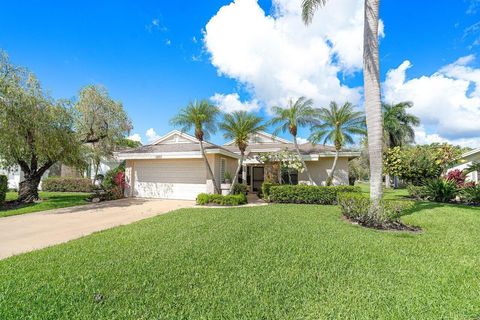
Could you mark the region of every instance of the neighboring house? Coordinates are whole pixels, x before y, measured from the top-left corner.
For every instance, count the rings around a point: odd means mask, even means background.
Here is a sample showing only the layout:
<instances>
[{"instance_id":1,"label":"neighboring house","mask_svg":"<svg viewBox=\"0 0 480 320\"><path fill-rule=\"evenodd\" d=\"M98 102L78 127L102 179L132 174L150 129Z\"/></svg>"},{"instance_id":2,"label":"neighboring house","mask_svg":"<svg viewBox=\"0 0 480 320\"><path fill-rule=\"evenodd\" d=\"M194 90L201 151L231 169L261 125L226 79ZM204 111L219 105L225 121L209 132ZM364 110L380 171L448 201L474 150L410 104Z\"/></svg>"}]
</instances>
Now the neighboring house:
<instances>
[{"instance_id":1,"label":"neighboring house","mask_svg":"<svg viewBox=\"0 0 480 320\"><path fill-rule=\"evenodd\" d=\"M214 187L212 181L209 177L196 138L190 135L174 130L152 143L138 148L116 153L117 160L126 160L126 180L127 184L126 197L179 199L195 199L198 194L203 192L214 193ZM265 178L266 166L258 160L258 154L268 152L276 152L286 149L294 151L294 146L290 141L274 137L267 133L263 132L251 139L250 144L247 150L245 162L239 177L239 182L247 183L250 191L259 191ZM335 151L333 147L307 143L299 145L303 157L315 183L319 185L324 185L333 162ZM225 171L234 174L240 157L238 149L231 141L222 146L204 142L205 152L217 182L221 184ZM359 152L343 151L340 156L334 178L334 184L348 184L348 160L359 156ZM305 172L296 174L294 183L309 183L307 176Z\"/></svg>"},{"instance_id":2,"label":"neighboring house","mask_svg":"<svg viewBox=\"0 0 480 320\"><path fill-rule=\"evenodd\" d=\"M467 168L475 162L480 162L480 148L464 153L461 158L462 163L448 170L451 171L457 169L462 171ZM480 183L480 172L476 171L472 172L467 175L467 179L468 181L472 181L476 183Z\"/></svg>"},{"instance_id":3,"label":"neighboring house","mask_svg":"<svg viewBox=\"0 0 480 320\"><path fill-rule=\"evenodd\" d=\"M8 188L18 190L20 181L23 180L23 173L18 165L16 166L15 166L10 169L0 169L0 175L6 175L8 178Z\"/></svg>"}]
</instances>

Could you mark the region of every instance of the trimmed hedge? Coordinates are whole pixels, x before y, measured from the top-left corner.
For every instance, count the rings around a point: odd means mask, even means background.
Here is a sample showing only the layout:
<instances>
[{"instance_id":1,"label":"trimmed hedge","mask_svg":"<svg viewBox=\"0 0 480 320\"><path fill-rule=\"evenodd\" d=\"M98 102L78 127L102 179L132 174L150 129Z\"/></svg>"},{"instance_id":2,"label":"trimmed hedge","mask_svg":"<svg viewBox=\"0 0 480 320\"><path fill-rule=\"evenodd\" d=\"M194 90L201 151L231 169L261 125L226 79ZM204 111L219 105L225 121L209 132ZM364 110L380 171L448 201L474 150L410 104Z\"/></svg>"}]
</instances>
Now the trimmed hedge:
<instances>
[{"instance_id":1,"label":"trimmed hedge","mask_svg":"<svg viewBox=\"0 0 480 320\"><path fill-rule=\"evenodd\" d=\"M428 191L426 187L424 186L420 186L408 185L407 188L408 193L410 198L412 198L418 200L426 200L428 197Z\"/></svg>"},{"instance_id":2,"label":"trimmed hedge","mask_svg":"<svg viewBox=\"0 0 480 320\"><path fill-rule=\"evenodd\" d=\"M264 200L270 201L270 191L272 186L276 186L280 185L275 183L269 182L264 182L262 185L262 196Z\"/></svg>"},{"instance_id":3,"label":"trimmed hedge","mask_svg":"<svg viewBox=\"0 0 480 320\"><path fill-rule=\"evenodd\" d=\"M347 193L340 193L337 200L343 214L343 215L351 220L359 223L363 225L377 227L383 225L387 225L390 223L396 223L403 214L414 206L414 201L393 200L389 201L381 201L380 207L384 210L374 213L370 213L370 207L371 201L368 196L360 193Z\"/></svg>"},{"instance_id":4,"label":"trimmed hedge","mask_svg":"<svg viewBox=\"0 0 480 320\"><path fill-rule=\"evenodd\" d=\"M246 184L236 183L235 183L233 187L232 194L235 195L242 194L246 195L248 192L248 186Z\"/></svg>"},{"instance_id":5,"label":"trimmed hedge","mask_svg":"<svg viewBox=\"0 0 480 320\"><path fill-rule=\"evenodd\" d=\"M42 181L42 190L49 192L92 192L94 188L90 179L86 178L81 178L59 177L50 177Z\"/></svg>"},{"instance_id":6,"label":"trimmed hedge","mask_svg":"<svg viewBox=\"0 0 480 320\"><path fill-rule=\"evenodd\" d=\"M336 204L338 194L346 192L356 192L360 193L361 191L360 187L356 186L320 186L298 185L271 185L269 191L270 191L269 198L270 202L281 203L312 204L331 205Z\"/></svg>"},{"instance_id":7,"label":"trimmed hedge","mask_svg":"<svg viewBox=\"0 0 480 320\"><path fill-rule=\"evenodd\" d=\"M212 194L201 193L197 197L196 201L198 205L205 205L214 204L224 206L235 206L242 205L247 203L247 198L245 194L230 195L226 195Z\"/></svg>"},{"instance_id":8,"label":"trimmed hedge","mask_svg":"<svg viewBox=\"0 0 480 320\"><path fill-rule=\"evenodd\" d=\"M0 175L0 205L4 205L2 204L4 203L6 198L6 194L8 191L8 177L5 175Z\"/></svg>"}]
</instances>

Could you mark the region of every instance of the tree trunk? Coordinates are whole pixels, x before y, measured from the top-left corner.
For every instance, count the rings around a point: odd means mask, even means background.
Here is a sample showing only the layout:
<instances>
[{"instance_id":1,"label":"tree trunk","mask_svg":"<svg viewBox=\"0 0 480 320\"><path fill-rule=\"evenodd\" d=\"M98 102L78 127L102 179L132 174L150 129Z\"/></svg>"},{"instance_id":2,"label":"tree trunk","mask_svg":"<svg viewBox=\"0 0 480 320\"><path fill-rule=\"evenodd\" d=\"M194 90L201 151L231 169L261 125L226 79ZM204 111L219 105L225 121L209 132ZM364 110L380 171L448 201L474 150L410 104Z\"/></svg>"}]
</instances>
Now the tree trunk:
<instances>
[{"instance_id":1,"label":"tree trunk","mask_svg":"<svg viewBox=\"0 0 480 320\"><path fill-rule=\"evenodd\" d=\"M19 186L19 190L18 201L22 203L31 203L35 201L39 200L38 187L41 180L41 175L36 174L32 175L26 175L24 181L20 182Z\"/></svg>"},{"instance_id":2,"label":"tree trunk","mask_svg":"<svg viewBox=\"0 0 480 320\"><path fill-rule=\"evenodd\" d=\"M240 170L242 167L244 159L244 152L241 151L241 155L240 160L237 167L236 172L234 177L230 188L229 193L230 195L233 191L234 185L237 183L238 179L238 177Z\"/></svg>"},{"instance_id":3,"label":"tree trunk","mask_svg":"<svg viewBox=\"0 0 480 320\"><path fill-rule=\"evenodd\" d=\"M306 172L311 185L315 185L315 184L312 178L304 160L300 152L298 145L297 140L295 135L293 135L293 139L295 148L298 155Z\"/></svg>"},{"instance_id":4,"label":"tree trunk","mask_svg":"<svg viewBox=\"0 0 480 320\"><path fill-rule=\"evenodd\" d=\"M382 171L383 163L382 158L383 136L383 123L381 109L380 77L379 64L378 28L379 20L379 0L365 0L364 43L364 54L363 52L365 105L368 135L368 144L370 163L370 196L373 205L372 211L377 210L383 194L382 185Z\"/></svg>"},{"instance_id":5,"label":"tree trunk","mask_svg":"<svg viewBox=\"0 0 480 320\"><path fill-rule=\"evenodd\" d=\"M393 179L394 185L394 189L398 189L399 185L398 177L396 176L394 176Z\"/></svg>"},{"instance_id":6,"label":"tree trunk","mask_svg":"<svg viewBox=\"0 0 480 320\"><path fill-rule=\"evenodd\" d=\"M333 164L331 170L331 171L327 179L326 184L327 186L331 186L333 183L334 174L336 169L337 164L339 156L339 150L336 150L336 152Z\"/></svg>"},{"instance_id":7,"label":"tree trunk","mask_svg":"<svg viewBox=\"0 0 480 320\"><path fill-rule=\"evenodd\" d=\"M385 188L390 189L391 186L390 175L391 174L387 173L385 175Z\"/></svg>"},{"instance_id":8,"label":"tree trunk","mask_svg":"<svg viewBox=\"0 0 480 320\"><path fill-rule=\"evenodd\" d=\"M202 140L199 140L199 144L203 159L204 159L205 163L208 173L211 178L212 182L214 185L215 191L217 194L221 194L221 192L218 185L217 184L213 173L210 165L204 151L203 142Z\"/></svg>"}]
</instances>

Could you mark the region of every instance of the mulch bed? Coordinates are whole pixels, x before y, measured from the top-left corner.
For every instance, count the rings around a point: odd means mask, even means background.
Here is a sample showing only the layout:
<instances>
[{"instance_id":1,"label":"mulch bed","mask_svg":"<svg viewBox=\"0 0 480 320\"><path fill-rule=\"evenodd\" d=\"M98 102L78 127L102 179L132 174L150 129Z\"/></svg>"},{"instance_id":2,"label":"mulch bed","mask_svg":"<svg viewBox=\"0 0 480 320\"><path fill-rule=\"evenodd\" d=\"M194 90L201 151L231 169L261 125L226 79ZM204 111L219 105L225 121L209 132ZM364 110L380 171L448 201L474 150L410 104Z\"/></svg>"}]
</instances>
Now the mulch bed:
<instances>
[{"instance_id":1,"label":"mulch bed","mask_svg":"<svg viewBox=\"0 0 480 320\"><path fill-rule=\"evenodd\" d=\"M366 223L358 221L353 220L343 215L342 214L342 219L347 222L354 225L359 225L368 228L385 231L396 231L416 233L421 233L422 231L421 227L407 225L399 221L389 222L384 224L370 223Z\"/></svg>"}]
</instances>

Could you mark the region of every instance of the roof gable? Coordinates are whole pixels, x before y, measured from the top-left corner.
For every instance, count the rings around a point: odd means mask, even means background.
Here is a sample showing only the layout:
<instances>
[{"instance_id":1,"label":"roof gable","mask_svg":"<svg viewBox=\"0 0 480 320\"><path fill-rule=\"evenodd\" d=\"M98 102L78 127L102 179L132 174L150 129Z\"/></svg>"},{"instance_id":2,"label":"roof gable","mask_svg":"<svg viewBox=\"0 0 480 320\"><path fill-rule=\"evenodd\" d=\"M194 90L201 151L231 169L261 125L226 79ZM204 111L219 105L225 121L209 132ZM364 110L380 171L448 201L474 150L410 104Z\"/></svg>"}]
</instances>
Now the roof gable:
<instances>
[{"instance_id":1,"label":"roof gable","mask_svg":"<svg viewBox=\"0 0 480 320\"><path fill-rule=\"evenodd\" d=\"M174 130L161 137L152 143L150 144L153 145L174 144L187 144L198 143L198 142L195 137L177 130Z\"/></svg>"},{"instance_id":2,"label":"roof gable","mask_svg":"<svg viewBox=\"0 0 480 320\"><path fill-rule=\"evenodd\" d=\"M249 141L249 145L253 145L272 144L287 144L291 143L291 141L278 137L273 136L273 135L263 131L256 133L255 135L250 137ZM234 145L234 141L233 140L224 144L225 146L229 146Z\"/></svg>"}]
</instances>

